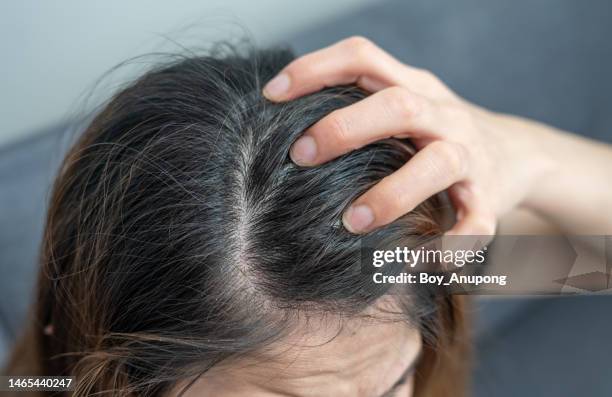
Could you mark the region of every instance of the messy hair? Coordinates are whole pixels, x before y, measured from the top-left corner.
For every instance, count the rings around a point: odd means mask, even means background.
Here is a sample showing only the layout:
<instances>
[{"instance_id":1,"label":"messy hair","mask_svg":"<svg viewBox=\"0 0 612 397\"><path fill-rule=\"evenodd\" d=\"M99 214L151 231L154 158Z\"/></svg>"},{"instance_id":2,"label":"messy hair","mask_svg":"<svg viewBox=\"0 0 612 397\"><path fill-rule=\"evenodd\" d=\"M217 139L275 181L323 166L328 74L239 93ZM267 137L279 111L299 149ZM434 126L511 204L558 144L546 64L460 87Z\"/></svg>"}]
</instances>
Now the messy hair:
<instances>
[{"instance_id":1,"label":"messy hair","mask_svg":"<svg viewBox=\"0 0 612 397\"><path fill-rule=\"evenodd\" d=\"M304 130L330 112L362 99L368 94L353 86L331 88L282 104L269 103L261 94L263 85L293 59L291 51L283 49L218 51L207 56L184 56L152 69L113 97L91 123L67 155L54 185L45 230L36 306L28 331L14 353L8 372L76 376L76 395L159 395L183 379L203 373L224 360L255 353L287 333L297 313L356 316L389 291L386 286L367 283L360 271L360 238L341 227L341 216L352 200L403 165L413 153L408 143L393 138L366 146L316 168L298 167L288 157L290 146ZM463 379L464 358L463 315L458 297L425 288L410 294L399 294L402 320L420 329L426 349L416 373L416 396L458 395ZM449 208L443 194L434 196L392 224L372 233L406 246L443 233ZM53 335L43 332L46 325L53 324Z\"/></svg>"}]
</instances>

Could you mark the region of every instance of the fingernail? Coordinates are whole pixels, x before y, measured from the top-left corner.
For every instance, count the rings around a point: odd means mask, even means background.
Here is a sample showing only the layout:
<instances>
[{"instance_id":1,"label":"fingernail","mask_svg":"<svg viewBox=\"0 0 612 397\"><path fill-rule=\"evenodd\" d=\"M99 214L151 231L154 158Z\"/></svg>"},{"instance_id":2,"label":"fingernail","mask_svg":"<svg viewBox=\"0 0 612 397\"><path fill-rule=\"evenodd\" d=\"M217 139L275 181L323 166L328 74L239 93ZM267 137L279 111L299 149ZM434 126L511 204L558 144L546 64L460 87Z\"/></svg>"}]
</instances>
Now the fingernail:
<instances>
[{"instance_id":1,"label":"fingernail","mask_svg":"<svg viewBox=\"0 0 612 397\"><path fill-rule=\"evenodd\" d=\"M268 82L265 86L263 90L264 95L269 99L280 99L288 91L290 84L290 80L288 75L284 73L281 73Z\"/></svg>"},{"instance_id":2,"label":"fingernail","mask_svg":"<svg viewBox=\"0 0 612 397\"><path fill-rule=\"evenodd\" d=\"M352 206L344 213L343 218L343 223L346 229L352 233L361 233L367 231L368 227L374 222L374 214L372 210L369 206L361 204L361 205Z\"/></svg>"},{"instance_id":3,"label":"fingernail","mask_svg":"<svg viewBox=\"0 0 612 397\"><path fill-rule=\"evenodd\" d=\"M316 141L312 137L308 136L301 136L292 146L290 152L290 158L297 164L303 166L312 165L316 159L317 153L317 148Z\"/></svg>"}]
</instances>

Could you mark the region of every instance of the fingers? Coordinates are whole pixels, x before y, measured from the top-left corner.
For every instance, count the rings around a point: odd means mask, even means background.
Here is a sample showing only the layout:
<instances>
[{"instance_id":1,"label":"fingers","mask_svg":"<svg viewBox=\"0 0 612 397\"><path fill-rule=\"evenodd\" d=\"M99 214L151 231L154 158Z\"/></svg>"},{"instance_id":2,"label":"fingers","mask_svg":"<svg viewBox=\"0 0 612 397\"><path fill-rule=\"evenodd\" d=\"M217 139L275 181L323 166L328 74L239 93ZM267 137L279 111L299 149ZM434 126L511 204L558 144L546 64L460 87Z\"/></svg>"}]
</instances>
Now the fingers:
<instances>
[{"instance_id":1,"label":"fingers","mask_svg":"<svg viewBox=\"0 0 612 397\"><path fill-rule=\"evenodd\" d=\"M392 85L403 85L411 83L418 86L422 80L428 78L428 72L407 66L403 64L365 38L359 37L354 37L339 42L329 47L308 54L293 61L265 86L263 93L268 99L276 101L284 101L293 99L306 94L318 91L325 87L354 83L369 91L374 92Z\"/></svg>"},{"instance_id":2,"label":"fingers","mask_svg":"<svg viewBox=\"0 0 612 397\"><path fill-rule=\"evenodd\" d=\"M411 92L407 89L400 87L390 87L368 97L350 106L336 110L325 117L312 126L293 144L290 154L293 161L302 166L311 166L323 163L351 151L362 147L376 141L394 136L435 139L442 136L440 132L445 130L443 125L445 118L437 106L425 98Z\"/></svg>"},{"instance_id":3,"label":"fingers","mask_svg":"<svg viewBox=\"0 0 612 397\"><path fill-rule=\"evenodd\" d=\"M444 141L434 141L420 151L400 169L382 180L366 193L357 199L345 213L343 217L343 222L346 229L353 233L364 233L389 223L415 208L419 204L431 196L466 178L469 166L466 149L460 144Z\"/></svg>"},{"instance_id":4,"label":"fingers","mask_svg":"<svg viewBox=\"0 0 612 397\"><path fill-rule=\"evenodd\" d=\"M343 224L352 233L363 233L389 223L406 213L434 194L467 179L467 171L470 167L466 146L455 142L462 136L455 133L470 129L473 115L461 106L442 106L461 104L454 93L429 72L403 64L366 39L357 37L342 41L331 46L295 59L264 87L264 95L272 101L287 101L332 86L347 84L355 84L374 94L348 107L336 110L312 126L292 146L290 154L294 162L303 166L315 166L378 140L393 137L411 137L421 150L402 168L384 179L355 201L343 216ZM462 216L449 234L493 234L495 230L495 216L485 207L486 200L473 197L469 200L457 198ZM457 188L456 196L467 195ZM454 133L451 139L447 136L452 128Z\"/></svg>"},{"instance_id":5,"label":"fingers","mask_svg":"<svg viewBox=\"0 0 612 397\"><path fill-rule=\"evenodd\" d=\"M480 241L484 244L487 244L494 237L496 229L496 221L494 217L483 211L469 211L463 218L463 219L457 222L450 231L446 232L445 235L481 236L487 239Z\"/></svg>"},{"instance_id":6,"label":"fingers","mask_svg":"<svg viewBox=\"0 0 612 397\"><path fill-rule=\"evenodd\" d=\"M462 185L454 186L449 190L449 194L454 205L458 212L457 222L452 229L446 232L445 235L487 236L492 238L496 230L496 217L493 211L489 209L487 201L482 193L474 186L467 187Z\"/></svg>"}]
</instances>

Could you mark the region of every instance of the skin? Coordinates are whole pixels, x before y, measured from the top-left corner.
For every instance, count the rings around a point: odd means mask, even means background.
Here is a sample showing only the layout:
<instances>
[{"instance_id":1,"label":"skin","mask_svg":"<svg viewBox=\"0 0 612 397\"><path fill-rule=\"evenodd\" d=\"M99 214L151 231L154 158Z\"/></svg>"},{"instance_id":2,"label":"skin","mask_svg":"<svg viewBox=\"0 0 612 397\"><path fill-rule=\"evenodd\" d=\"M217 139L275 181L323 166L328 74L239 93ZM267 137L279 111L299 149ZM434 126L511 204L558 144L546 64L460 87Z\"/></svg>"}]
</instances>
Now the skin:
<instances>
[{"instance_id":1,"label":"skin","mask_svg":"<svg viewBox=\"0 0 612 397\"><path fill-rule=\"evenodd\" d=\"M414 208L425 199L447 188L458 213L458 221L448 234L493 236L499 218L517 208L526 208L565 232L580 234L612 234L612 158L612 146L582 138L527 119L490 111L468 102L452 91L431 72L403 64L365 38L353 37L296 59L265 86L263 93L270 100L280 102L290 100L329 86L354 83L373 94L360 102L333 112L312 126L292 145L291 158L300 166L315 166L380 139L391 137L409 137L419 149L418 153L398 171L384 179L355 201L342 217L345 228L354 233L364 233L391 222Z\"/></svg>"},{"instance_id":2,"label":"skin","mask_svg":"<svg viewBox=\"0 0 612 397\"><path fill-rule=\"evenodd\" d=\"M290 396L311 397L327 396L348 397L408 397L412 395L413 381L412 373L422 347L420 333L394 314L369 308L366 314L374 317L359 316L341 321L336 317L312 317L302 319L291 334L254 356L241 357L237 360L218 365L197 379L183 396L187 397L216 396L286 397ZM170 397L179 396L181 390L190 380L180 384L170 393Z\"/></svg>"}]
</instances>

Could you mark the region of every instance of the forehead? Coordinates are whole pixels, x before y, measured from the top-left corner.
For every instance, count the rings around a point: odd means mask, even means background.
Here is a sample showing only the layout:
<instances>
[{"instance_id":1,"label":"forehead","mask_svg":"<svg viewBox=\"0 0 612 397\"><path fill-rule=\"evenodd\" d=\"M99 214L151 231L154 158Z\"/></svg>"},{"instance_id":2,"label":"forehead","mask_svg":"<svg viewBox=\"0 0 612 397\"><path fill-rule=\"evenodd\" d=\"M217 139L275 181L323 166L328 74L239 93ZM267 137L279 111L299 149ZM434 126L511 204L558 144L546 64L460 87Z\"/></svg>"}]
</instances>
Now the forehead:
<instances>
[{"instance_id":1,"label":"forehead","mask_svg":"<svg viewBox=\"0 0 612 397\"><path fill-rule=\"evenodd\" d=\"M243 395L262 396L319 396L323 395L344 396L378 396L395 383L405 370L417 358L421 348L421 338L419 332L404 321L399 321L396 315L390 316L384 313L377 313L370 317L358 317L341 321L336 317L321 316L302 319L299 326L287 337L272 346L260 356L241 360L213 369L200 378L185 395L191 397L209 395L238 396Z\"/></svg>"}]
</instances>

